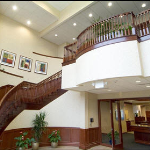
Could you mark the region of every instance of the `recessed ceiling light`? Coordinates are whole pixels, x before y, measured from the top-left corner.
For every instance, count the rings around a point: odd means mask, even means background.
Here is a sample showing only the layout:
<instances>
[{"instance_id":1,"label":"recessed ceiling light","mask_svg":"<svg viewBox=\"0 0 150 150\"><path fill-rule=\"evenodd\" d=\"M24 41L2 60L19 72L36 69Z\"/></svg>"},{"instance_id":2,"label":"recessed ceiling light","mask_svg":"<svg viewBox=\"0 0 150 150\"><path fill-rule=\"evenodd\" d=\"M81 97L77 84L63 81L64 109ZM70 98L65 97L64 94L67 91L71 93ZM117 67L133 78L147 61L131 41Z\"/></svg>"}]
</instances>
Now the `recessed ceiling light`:
<instances>
[{"instance_id":1,"label":"recessed ceiling light","mask_svg":"<svg viewBox=\"0 0 150 150\"><path fill-rule=\"evenodd\" d=\"M108 6L112 6L112 3L110 2L109 1Z\"/></svg>"},{"instance_id":2,"label":"recessed ceiling light","mask_svg":"<svg viewBox=\"0 0 150 150\"><path fill-rule=\"evenodd\" d=\"M30 25L31 23L30 19L29 21L28 19L27 24Z\"/></svg>"},{"instance_id":3,"label":"recessed ceiling light","mask_svg":"<svg viewBox=\"0 0 150 150\"><path fill-rule=\"evenodd\" d=\"M17 6L15 5L11 7L14 9L12 10L17 10Z\"/></svg>"},{"instance_id":4,"label":"recessed ceiling light","mask_svg":"<svg viewBox=\"0 0 150 150\"><path fill-rule=\"evenodd\" d=\"M78 24L74 23L73 22L73 26L76 26Z\"/></svg>"},{"instance_id":5,"label":"recessed ceiling light","mask_svg":"<svg viewBox=\"0 0 150 150\"><path fill-rule=\"evenodd\" d=\"M107 90L110 91L112 90Z\"/></svg>"},{"instance_id":6,"label":"recessed ceiling light","mask_svg":"<svg viewBox=\"0 0 150 150\"><path fill-rule=\"evenodd\" d=\"M76 38L73 38L74 41Z\"/></svg>"},{"instance_id":7,"label":"recessed ceiling light","mask_svg":"<svg viewBox=\"0 0 150 150\"><path fill-rule=\"evenodd\" d=\"M136 81L138 83L142 81Z\"/></svg>"},{"instance_id":8,"label":"recessed ceiling light","mask_svg":"<svg viewBox=\"0 0 150 150\"><path fill-rule=\"evenodd\" d=\"M91 12L89 15L89 17L92 17L93 16Z\"/></svg>"},{"instance_id":9,"label":"recessed ceiling light","mask_svg":"<svg viewBox=\"0 0 150 150\"><path fill-rule=\"evenodd\" d=\"M144 3L143 2L142 7L146 7L146 4Z\"/></svg>"},{"instance_id":10,"label":"recessed ceiling light","mask_svg":"<svg viewBox=\"0 0 150 150\"><path fill-rule=\"evenodd\" d=\"M59 35L55 34L56 37Z\"/></svg>"},{"instance_id":11,"label":"recessed ceiling light","mask_svg":"<svg viewBox=\"0 0 150 150\"><path fill-rule=\"evenodd\" d=\"M150 87L150 85L149 85L145 87Z\"/></svg>"}]
</instances>

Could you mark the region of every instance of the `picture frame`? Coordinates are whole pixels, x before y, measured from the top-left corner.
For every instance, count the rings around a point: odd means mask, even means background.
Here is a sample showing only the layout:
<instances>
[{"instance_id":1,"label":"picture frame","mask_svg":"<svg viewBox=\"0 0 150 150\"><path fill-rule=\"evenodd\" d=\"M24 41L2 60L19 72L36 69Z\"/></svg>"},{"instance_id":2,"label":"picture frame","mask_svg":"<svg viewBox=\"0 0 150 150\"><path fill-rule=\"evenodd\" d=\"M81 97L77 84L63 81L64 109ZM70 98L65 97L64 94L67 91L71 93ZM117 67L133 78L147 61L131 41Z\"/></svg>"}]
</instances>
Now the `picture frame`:
<instances>
[{"instance_id":1,"label":"picture frame","mask_svg":"<svg viewBox=\"0 0 150 150\"><path fill-rule=\"evenodd\" d=\"M16 54L2 49L1 54L0 64L3 65L5 65L10 67L14 67L15 66Z\"/></svg>"},{"instance_id":2,"label":"picture frame","mask_svg":"<svg viewBox=\"0 0 150 150\"><path fill-rule=\"evenodd\" d=\"M41 74L45 74L46 76L47 73L48 63L46 62L36 60L35 65L35 73Z\"/></svg>"},{"instance_id":3,"label":"picture frame","mask_svg":"<svg viewBox=\"0 0 150 150\"><path fill-rule=\"evenodd\" d=\"M32 63L32 59L24 56L20 55L19 64L18 68L22 70L31 72Z\"/></svg>"}]
</instances>

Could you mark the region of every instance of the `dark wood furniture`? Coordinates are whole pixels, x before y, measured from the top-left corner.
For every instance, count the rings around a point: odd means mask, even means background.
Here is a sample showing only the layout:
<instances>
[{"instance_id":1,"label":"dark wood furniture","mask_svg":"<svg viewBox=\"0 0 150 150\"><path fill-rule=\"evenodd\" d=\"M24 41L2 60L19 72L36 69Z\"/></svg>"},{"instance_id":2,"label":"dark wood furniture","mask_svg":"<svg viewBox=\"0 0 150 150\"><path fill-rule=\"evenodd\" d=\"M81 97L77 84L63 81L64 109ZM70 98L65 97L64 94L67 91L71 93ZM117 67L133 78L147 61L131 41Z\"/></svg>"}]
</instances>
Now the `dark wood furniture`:
<instances>
[{"instance_id":1,"label":"dark wood furniture","mask_svg":"<svg viewBox=\"0 0 150 150\"><path fill-rule=\"evenodd\" d=\"M141 124L139 123L145 122L145 117L135 117L135 123L137 124Z\"/></svg>"},{"instance_id":2,"label":"dark wood furniture","mask_svg":"<svg viewBox=\"0 0 150 150\"><path fill-rule=\"evenodd\" d=\"M127 122L128 127L127 125L127 131L134 131L134 134L135 142L138 143L150 145L150 125L145 125L139 124L131 125L131 123L132 122L128 121Z\"/></svg>"}]
</instances>

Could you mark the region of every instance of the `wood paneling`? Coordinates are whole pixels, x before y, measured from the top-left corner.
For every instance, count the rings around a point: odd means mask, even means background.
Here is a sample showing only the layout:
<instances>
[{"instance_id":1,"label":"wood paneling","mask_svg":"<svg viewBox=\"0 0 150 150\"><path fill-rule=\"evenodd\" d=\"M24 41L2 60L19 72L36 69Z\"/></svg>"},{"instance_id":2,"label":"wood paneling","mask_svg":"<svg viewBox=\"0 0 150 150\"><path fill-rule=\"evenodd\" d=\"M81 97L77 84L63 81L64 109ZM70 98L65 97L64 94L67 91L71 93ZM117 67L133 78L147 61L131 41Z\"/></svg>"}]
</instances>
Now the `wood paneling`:
<instances>
[{"instance_id":1,"label":"wood paneling","mask_svg":"<svg viewBox=\"0 0 150 150\"><path fill-rule=\"evenodd\" d=\"M62 71L60 71L38 83L37 84L25 81L21 82L21 83L14 87L8 92L5 95L1 100L0 103L0 136L2 133L11 121L20 113L25 109L34 110L38 110L40 109L60 96L66 92L68 91L66 90L61 89L61 81Z\"/></svg>"},{"instance_id":2,"label":"wood paneling","mask_svg":"<svg viewBox=\"0 0 150 150\"><path fill-rule=\"evenodd\" d=\"M0 87L0 101L4 95L11 89L15 86L12 85L7 85Z\"/></svg>"},{"instance_id":3,"label":"wood paneling","mask_svg":"<svg viewBox=\"0 0 150 150\"><path fill-rule=\"evenodd\" d=\"M59 141L59 143L60 146L75 146L79 147L83 149L87 149L94 146L98 145L98 126L97 128L83 129L72 127L47 127L47 128L41 139L40 145L41 147L45 146L49 146L51 145L49 141L48 136L52 131L56 130L60 130L61 138L63 140ZM3 132L2 136L0 138L2 141L0 144L0 150L13 149L15 149L15 145L16 141L14 138L19 136L21 133L19 132L28 132L28 134L26 137L27 139L27 137L31 138L33 135L33 130L32 132L31 128L22 128L20 129L16 129L10 130Z\"/></svg>"}]
</instances>

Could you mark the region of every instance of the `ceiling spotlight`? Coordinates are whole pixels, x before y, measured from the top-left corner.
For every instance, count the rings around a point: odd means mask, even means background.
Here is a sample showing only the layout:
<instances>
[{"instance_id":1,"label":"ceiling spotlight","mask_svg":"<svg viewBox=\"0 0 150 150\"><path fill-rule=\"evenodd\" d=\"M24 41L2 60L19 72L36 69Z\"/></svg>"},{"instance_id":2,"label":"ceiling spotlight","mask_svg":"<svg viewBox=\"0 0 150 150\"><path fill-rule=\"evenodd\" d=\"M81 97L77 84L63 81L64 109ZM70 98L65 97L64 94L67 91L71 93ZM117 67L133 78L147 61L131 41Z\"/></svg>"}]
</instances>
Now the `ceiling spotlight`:
<instances>
[{"instance_id":1,"label":"ceiling spotlight","mask_svg":"<svg viewBox=\"0 0 150 150\"><path fill-rule=\"evenodd\" d=\"M144 3L143 2L142 7L146 7L146 4Z\"/></svg>"},{"instance_id":2,"label":"ceiling spotlight","mask_svg":"<svg viewBox=\"0 0 150 150\"><path fill-rule=\"evenodd\" d=\"M145 87L150 87L150 85L149 85Z\"/></svg>"},{"instance_id":3,"label":"ceiling spotlight","mask_svg":"<svg viewBox=\"0 0 150 150\"><path fill-rule=\"evenodd\" d=\"M29 21L28 19L27 24L30 25L31 23L30 19Z\"/></svg>"},{"instance_id":4,"label":"ceiling spotlight","mask_svg":"<svg viewBox=\"0 0 150 150\"><path fill-rule=\"evenodd\" d=\"M73 38L74 41L76 38Z\"/></svg>"},{"instance_id":5,"label":"ceiling spotlight","mask_svg":"<svg viewBox=\"0 0 150 150\"><path fill-rule=\"evenodd\" d=\"M17 6L15 5L11 7L14 9L12 10L17 10Z\"/></svg>"},{"instance_id":6,"label":"ceiling spotlight","mask_svg":"<svg viewBox=\"0 0 150 150\"><path fill-rule=\"evenodd\" d=\"M90 17L94 16L90 13L89 16Z\"/></svg>"},{"instance_id":7,"label":"ceiling spotlight","mask_svg":"<svg viewBox=\"0 0 150 150\"><path fill-rule=\"evenodd\" d=\"M110 91L112 90L107 90Z\"/></svg>"},{"instance_id":8,"label":"ceiling spotlight","mask_svg":"<svg viewBox=\"0 0 150 150\"><path fill-rule=\"evenodd\" d=\"M73 26L76 26L78 24L74 23L73 22Z\"/></svg>"},{"instance_id":9,"label":"ceiling spotlight","mask_svg":"<svg viewBox=\"0 0 150 150\"><path fill-rule=\"evenodd\" d=\"M59 35L55 34L56 37Z\"/></svg>"},{"instance_id":10,"label":"ceiling spotlight","mask_svg":"<svg viewBox=\"0 0 150 150\"><path fill-rule=\"evenodd\" d=\"M136 83L142 82L140 81L136 81Z\"/></svg>"},{"instance_id":11,"label":"ceiling spotlight","mask_svg":"<svg viewBox=\"0 0 150 150\"><path fill-rule=\"evenodd\" d=\"M108 6L112 6L112 3L110 2L109 1Z\"/></svg>"}]
</instances>

